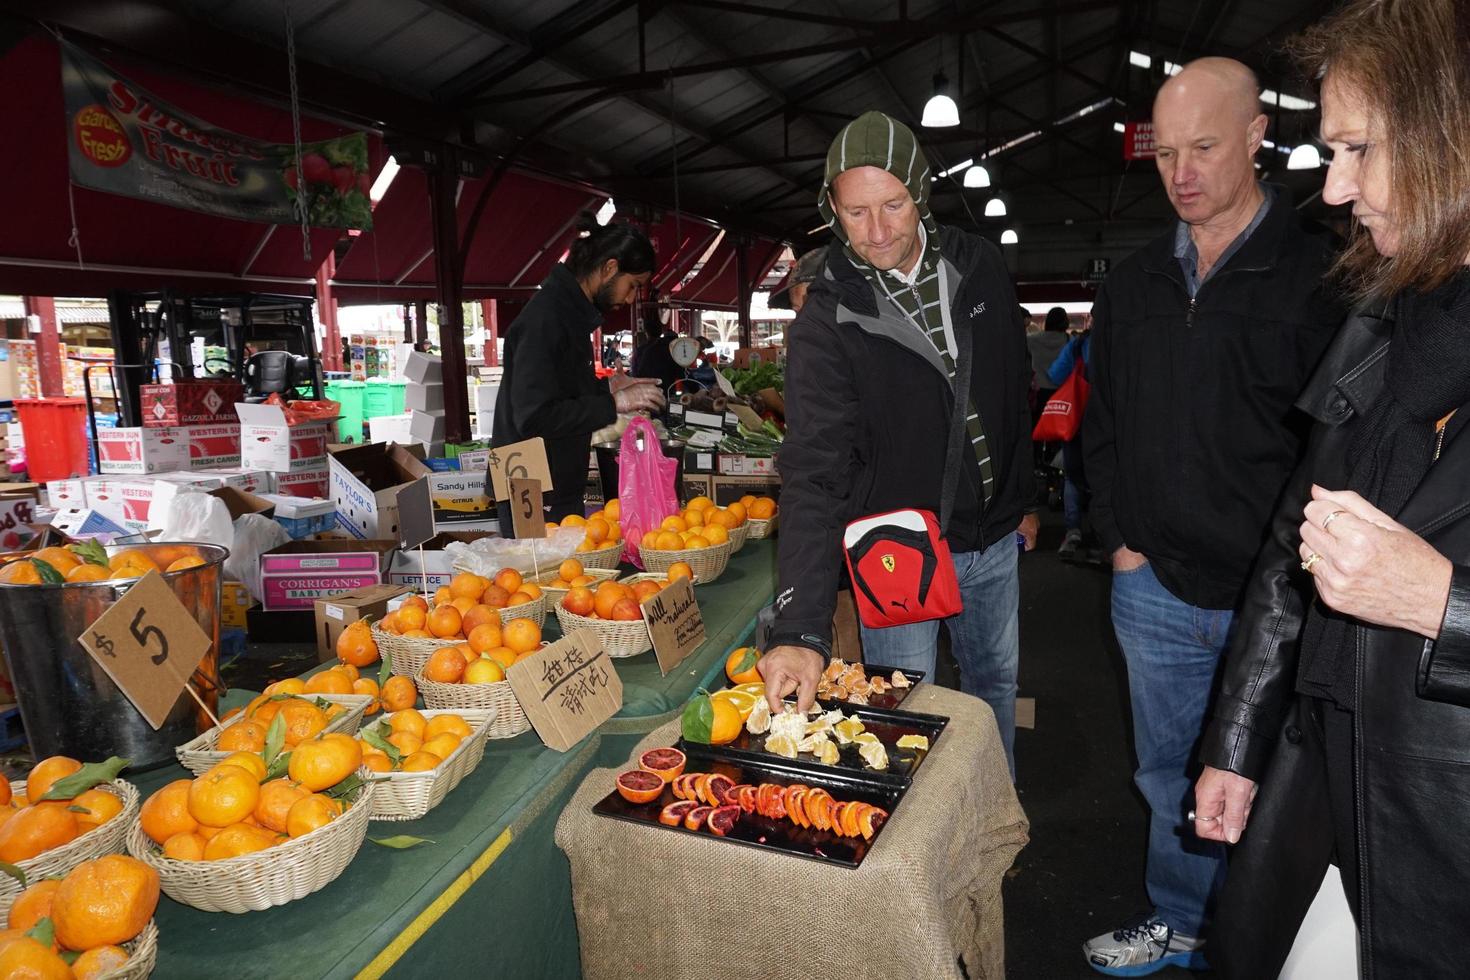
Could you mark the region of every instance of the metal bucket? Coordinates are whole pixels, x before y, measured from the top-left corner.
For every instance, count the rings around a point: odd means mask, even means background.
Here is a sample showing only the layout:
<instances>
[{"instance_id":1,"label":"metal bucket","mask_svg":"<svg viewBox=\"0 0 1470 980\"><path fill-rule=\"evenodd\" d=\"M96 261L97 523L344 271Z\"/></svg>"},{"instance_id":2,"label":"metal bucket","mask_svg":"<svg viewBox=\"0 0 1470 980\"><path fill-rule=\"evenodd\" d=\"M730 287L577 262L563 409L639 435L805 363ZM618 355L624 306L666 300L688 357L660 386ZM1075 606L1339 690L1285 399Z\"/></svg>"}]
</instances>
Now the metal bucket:
<instances>
[{"instance_id":1,"label":"metal bucket","mask_svg":"<svg viewBox=\"0 0 1470 980\"><path fill-rule=\"evenodd\" d=\"M593 448L597 459L599 479L602 489L604 502L619 496L619 459L622 439L616 441L595 444ZM678 464L675 474L675 491L679 500L683 502L683 461L686 444L683 440L665 439L660 441L661 450L665 456L676 460Z\"/></svg>"},{"instance_id":2,"label":"metal bucket","mask_svg":"<svg viewBox=\"0 0 1470 980\"><path fill-rule=\"evenodd\" d=\"M193 738L211 723L188 693L182 692L162 727L155 730L76 639L136 582L128 580L40 585L0 584L0 638L13 680L26 733L36 759L61 754L84 760L98 760L114 755L130 759L132 771L174 760L174 747ZM219 617L223 563L229 550L215 545L157 543L107 547L109 557L130 549L145 553L162 569L184 555L198 555L206 564L163 575L163 579L213 642L190 681L211 710L215 711L221 686L218 675Z\"/></svg>"}]
</instances>

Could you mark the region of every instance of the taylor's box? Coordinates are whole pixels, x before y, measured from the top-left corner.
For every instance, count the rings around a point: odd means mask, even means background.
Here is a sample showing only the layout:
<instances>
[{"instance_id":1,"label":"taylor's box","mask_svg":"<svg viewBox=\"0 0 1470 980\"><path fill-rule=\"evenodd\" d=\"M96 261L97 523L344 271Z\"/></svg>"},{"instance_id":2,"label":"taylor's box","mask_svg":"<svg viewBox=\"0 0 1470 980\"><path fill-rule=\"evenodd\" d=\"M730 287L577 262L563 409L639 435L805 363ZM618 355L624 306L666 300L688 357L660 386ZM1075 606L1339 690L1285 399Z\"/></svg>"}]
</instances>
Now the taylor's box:
<instances>
[{"instance_id":1,"label":"taylor's box","mask_svg":"<svg viewBox=\"0 0 1470 980\"><path fill-rule=\"evenodd\" d=\"M238 382L227 380L189 381L167 384L150 384L139 386L144 427L163 427L209 425L236 422L235 404L244 399L244 386Z\"/></svg>"},{"instance_id":2,"label":"taylor's box","mask_svg":"<svg viewBox=\"0 0 1470 980\"><path fill-rule=\"evenodd\" d=\"M327 451L327 445L334 423L321 420L288 426L283 410L275 405L242 403L235 406L241 425L240 439L241 467L258 468L277 473L292 473L320 468Z\"/></svg>"},{"instance_id":3,"label":"taylor's box","mask_svg":"<svg viewBox=\"0 0 1470 980\"><path fill-rule=\"evenodd\" d=\"M333 453L329 460L331 496L336 505L338 524L343 531L357 538L396 538L398 534L397 491L431 473L419 454L404 446L370 444Z\"/></svg>"},{"instance_id":4,"label":"taylor's box","mask_svg":"<svg viewBox=\"0 0 1470 980\"><path fill-rule=\"evenodd\" d=\"M271 611L313 609L316 600L382 583L396 542L383 540L363 541L292 541L260 556L260 564L264 610Z\"/></svg>"},{"instance_id":5,"label":"taylor's box","mask_svg":"<svg viewBox=\"0 0 1470 980\"><path fill-rule=\"evenodd\" d=\"M189 446L190 466L193 470L241 466L241 425L237 422L206 425L191 425L184 427Z\"/></svg>"},{"instance_id":6,"label":"taylor's box","mask_svg":"<svg viewBox=\"0 0 1470 980\"><path fill-rule=\"evenodd\" d=\"M145 475L189 468L189 448L186 434L182 428L157 428L125 427L111 429L99 428L97 434L98 468L102 474L128 474Z\"/></svg>"}]
</instances>

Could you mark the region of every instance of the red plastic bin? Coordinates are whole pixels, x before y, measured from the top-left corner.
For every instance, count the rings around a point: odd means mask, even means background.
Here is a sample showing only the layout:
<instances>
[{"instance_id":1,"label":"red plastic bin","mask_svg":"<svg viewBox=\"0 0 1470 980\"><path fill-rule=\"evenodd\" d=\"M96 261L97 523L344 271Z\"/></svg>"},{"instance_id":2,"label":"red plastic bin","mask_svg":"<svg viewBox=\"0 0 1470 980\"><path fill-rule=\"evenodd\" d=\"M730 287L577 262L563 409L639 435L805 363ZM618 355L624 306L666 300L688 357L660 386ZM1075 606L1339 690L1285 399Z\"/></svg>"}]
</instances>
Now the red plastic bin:
<instances>
[{"instance_id":1,"label":"red plastic bin","mask_svg":"<svg viewBox=\"0 0 1470 980\"><path fill-rule=\"evenodd\" d=\"M45 398L41 399L17 399L14 403L17 410L25 444L29 478L36 483L89 475L89 460L86 431L87 425L86 401L82 398Z\"/></svg>"}]
</instances>

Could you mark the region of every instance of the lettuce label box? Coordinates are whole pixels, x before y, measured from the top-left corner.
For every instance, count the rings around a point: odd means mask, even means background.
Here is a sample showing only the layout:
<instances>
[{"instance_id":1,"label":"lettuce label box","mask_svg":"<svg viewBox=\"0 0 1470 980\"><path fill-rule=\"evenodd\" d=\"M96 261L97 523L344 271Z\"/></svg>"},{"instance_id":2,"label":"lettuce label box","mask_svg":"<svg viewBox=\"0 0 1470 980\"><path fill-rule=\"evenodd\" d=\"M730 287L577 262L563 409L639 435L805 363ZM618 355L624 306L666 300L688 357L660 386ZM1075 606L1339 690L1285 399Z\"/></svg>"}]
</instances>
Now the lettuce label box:
<instances>
[{"instance_id":1,"label":"lettuce label box","mask_svg":"<svg viewBox=\"0 0 1470 980\"><path fill-rule=\"evenodd\" d=\"M189 448L186 434L182 428L155 428L128 427L97 430L98 467L102 474L128 474L145 475L187 469L189 465Z\"/></svg>"}]
</instances>

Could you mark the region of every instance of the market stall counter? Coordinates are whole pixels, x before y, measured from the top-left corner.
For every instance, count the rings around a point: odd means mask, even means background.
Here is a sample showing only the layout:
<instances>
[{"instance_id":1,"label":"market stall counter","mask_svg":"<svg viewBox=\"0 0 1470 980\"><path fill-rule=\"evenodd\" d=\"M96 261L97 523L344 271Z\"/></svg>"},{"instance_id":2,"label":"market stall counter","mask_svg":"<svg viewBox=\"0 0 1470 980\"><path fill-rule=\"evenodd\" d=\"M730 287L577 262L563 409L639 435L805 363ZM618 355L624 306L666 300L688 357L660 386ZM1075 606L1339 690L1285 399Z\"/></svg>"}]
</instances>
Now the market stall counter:
<instances>
[{"instance_id":1,"label":"market stall counter","mask_svg":"<svg viewBox=\"0 0 1470 980\"><path fill-rule=\"evenodd\" d=\"M222 956L229 955L231 976L264 978L305 973L321 977L423 976L459 968L492 975L576 977L580 968L567 862L552 840L556 819L593 767L617 765L641 737L677 714L697 688L717 685L728 652L749 640L758 610L772 599L775 542L761 542L747 550L720 581L697 589L708 638L698 651L664 677L652 653L617 662L625 693L623 710L565 754L548 749L534 732L490 742L480 765L429 815L413 821L369 824L368 841L340 878L313 895L266 911L238 915L207 913L164 900L156 913L161 938L156 977L195 977L218 971ZM132 777L144 797L186 772L173 765ZM400 850L372 842L371 838L417 837L434 842ZM231 692L224 710L248 698L247 692Z\"/></svg>"}]
</instances>

